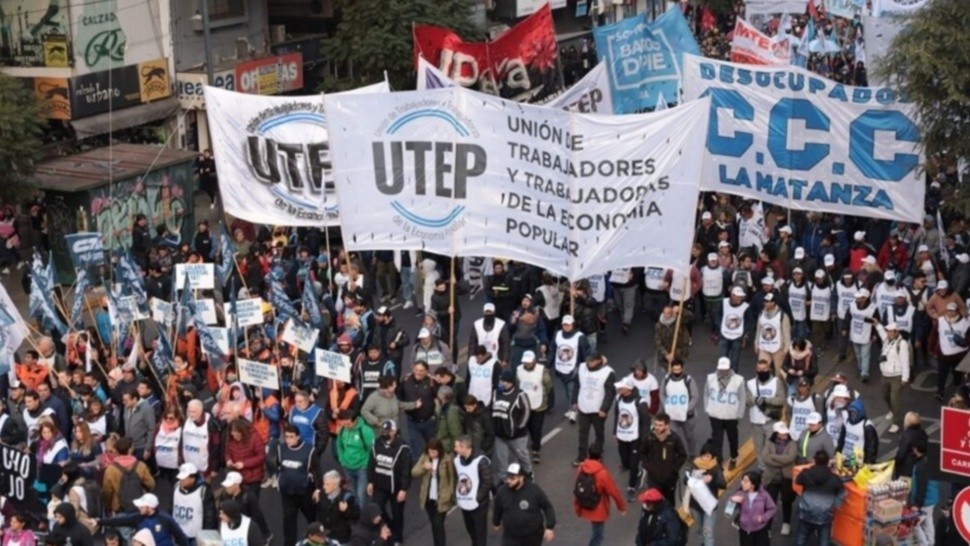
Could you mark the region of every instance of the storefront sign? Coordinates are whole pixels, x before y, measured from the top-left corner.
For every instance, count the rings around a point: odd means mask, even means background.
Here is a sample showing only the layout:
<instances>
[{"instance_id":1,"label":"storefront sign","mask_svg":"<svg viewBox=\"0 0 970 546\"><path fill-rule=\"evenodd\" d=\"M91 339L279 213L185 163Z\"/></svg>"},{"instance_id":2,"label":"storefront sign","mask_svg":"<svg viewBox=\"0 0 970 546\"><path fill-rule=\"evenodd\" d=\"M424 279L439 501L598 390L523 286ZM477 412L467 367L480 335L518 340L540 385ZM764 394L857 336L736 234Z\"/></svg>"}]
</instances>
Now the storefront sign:
<instances>
[{"instance_id":1,"label":"storefront sign","mask_svg":"<svg viewBox=\"0 0 970 546\"><path fill-rule=\"evenodd\" d=\"M0 0L0 66L35 67L57 67L61 68L71 66L70 29L67 4L67 0Z\"/></svg>"},{"instance_id":2,"label":"storefront sign","mask_svg":"<svg viewBox=\"0 0 970 546\"><path fill-rule=\"evenodd\" d=\"M303 60L302 53L296 52L249 61L237 64L235 68L236 84L236 90L242 93L264 95L273 95L298 90L303 87Z\"/></svg>"},{"instance_id":3,"label":"storefront sign","mask_svg":"<svg viewBox=\"0 0 970 546\"><path fill-rule=\"evenodd\" d=\"M203 87L209 85L207 74L192 72L177 73L177 94L181 107L186 110L205 110L205 105ZM235 70L225 70L214 74L214 80L213 87L231 91L235 91Z\"/></svg>"},{"instance_id":4,"label":"storefront sign","mask_svg":"<svg viewBox=\"0 0 970 546\"><path fill-rule=\"evenodd\" d=\"M970 477L970 411L946 407L941 407L941 430L940 469L945 472Z\"/></svg>"},{"instance_id":5,"label":"storefront sign","mask_svg":"<svg viewBox=\"0 0 970 546\"><path fill-rule=\"evenodd\" d=\"M152 7L143 0L99 0L82 2L71 10L71 22L74 38L74 54L76 73L81 74L105 71L117 67L137 64L160 58L164 55L162 29L158 23L158 14L156 8Z\"/></svg>"},{"instance_id":6,"label":"storefront sign","mask_svg":"<svg viewBox=\"0 0 970 546\"><path fill-rule=\"evenodd\" d=\"M32 78L32 87L40 115L46 119L71 120L71 105L69 93L69 81L65 78Z\"/></svg>"},{"instance_id":7,"label":"storefront sign","mask_svg":"<svg viewBox=\"0 0 970 546\"><path fill-rule=\"evenodd\" d=\"M167 59L160 59L75 77L70 80L70 97L72 119L78 119L154 101L172 96L172 91Z\"/></svg>"}]
</instances>

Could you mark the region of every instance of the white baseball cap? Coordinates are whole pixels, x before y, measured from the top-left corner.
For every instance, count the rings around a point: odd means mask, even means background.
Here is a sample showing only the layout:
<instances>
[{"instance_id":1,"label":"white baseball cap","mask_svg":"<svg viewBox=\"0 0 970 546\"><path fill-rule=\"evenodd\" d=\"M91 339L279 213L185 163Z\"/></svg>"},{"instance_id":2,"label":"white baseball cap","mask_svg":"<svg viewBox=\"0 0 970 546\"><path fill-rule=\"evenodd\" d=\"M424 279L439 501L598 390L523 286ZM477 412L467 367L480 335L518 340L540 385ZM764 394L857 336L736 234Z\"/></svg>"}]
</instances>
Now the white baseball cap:
<instances>
[{"instance_id":1,"label":"white baseball cap","mask_svg":"<svg viewBox=\"0 0 970 546\"><path fill-rule=\"evenodd\" d=\"M888 330L893 330L898 331L898 325L894 322L890 322L886 324L885 329Z\"/></svg>"},{"instance_id":2,"label":"white baseball cap","mask_svg":"<svg viewBox=\"0 0 970 546\"><path fill-rule=\"evenodd\" d=\"M918 252L928 252L929 250L929 248L926 244L922 244L918 246L917 251Z\"/></svg>"},{"instance_id":3,"label":"white baseball cap","mask_svg":"<svg viewBox=\"0 0 970 546\"><path fill-rule=\"evenodd\" d=\"M836 397L851 398L851 394L847 386L843 384L837 384L833 389L831 396Z\"/></svg>"},{"instance_id":4,"label":"white baseball cap","mask_svg":"<svg viewBox=\"0 0 970 546\"><path fill-rule=\"evenodd\" d=\"M766 276L761 280L761 284L766 285L773 285L775 284L775 280L774 278L770 276Z\"/></svg>"},{"instance_id":5,"label":"white baseball cap","mask_svg":"<svg viewBox=\"0 0 970 546\"><path fill-rule=\"evenodd\" d=\"M571 315L564 315L562 318L562 324L574 324L575 320L573 316Z\"/></svg>"},{"instance_id":6,"label":"white baseball cap","mask_svg":"<svg viewBox=\"0 0 970 546\"><path fill-rule=\"evenodd\" d=\"M808 415L806 419L806 423L810 425L815 424L820 424L822 421L822 417L820 413L816 412L813 412Z\"/></svg>"},{"instance_id":7,"label":"white baseball cap","mask_svg":"<svg viewBox=\"0 0 970 546\"><path fill-rule=\"evenodd\" d=\"M419 331L418 335L418 339L422 339L425 338L430 337L430 331L426 328L421 328Z\"/></svg>"},{"instance_id":8,"label":"white baseball cap","mask_svg":"<svg viewBox=\"0 0 970 546\"><path fill-rule=\"evenodd\" d=\"M827 275L823 269L817 269L815 272L814 276L817 278L823 278Z\"/></svg>"},{"instance_id":9,"label":"white baseball cap","mask_svg":"<svg viewBox=\"0 0 970 546\"><path fill-rule=\"evenodd\" d=\"M490 302L483 305L483 312L492 312L494 313L496 309L494 304Z\"/></svg>"},{"instance_id":10,"label":"white baseball cap","mask_svg":"<svg viewBox=\"0 0 970 546\"><path fill-rule=\"evenodd\" d=\"M791 234L792 232L792 228L786 225L779 228L779 232L780 232Z\"/></svg>"},{"instance_id":11,"label":"white baseball cap","mask_svg":"<svg viewBox=\"0 0 970 546\"><path fill-rule=\"evenodd\" d=\"M718 255L715 253L708 253L707 258L708 261L715 261L718 259Z\"/></svg>"},{"instance_id":12,"label":"white baseball cap","mask_svg":"<svg viewBox=\"0 0 970 546\"><path fill-rule=\"evenodd\" d=\"M940 290L947 289L949 288L949 284L947 280L944 279L939 281L936 287L936 290Z\"/></svg>"},{"instance_id":13,"label":"white baseball cap","mask_svg":"<svg viewBox=\"0 0 970 546\"><path fill-rule=\"evenodd\" d=\"M727 370L731 369L731 363L729 357L720 357L717 362L716 370Z\"/></svg>"},{"instance_id":14,"label":"white baseball cap","mask_svg":"<svg viewBox=\"0 0 970 546\"><path fill-rule=\"evenodd\" d=\"M241 474L237 472L229 472L226 476L222 483L222 487L228 487L234 485L241 485L243 481Z\"/></svg>"},{"instance_id":15,"label":"white baseball cap","mask_svg":"<svg viewBox=\"0 0 970 546\"><path fill-rule=\"evenodd\" d=\"M195 476L198 472L197 466L190 462L186 462L179 467L178 473L176 477L179 481L187 478L191 476Z\"/></svg>"},{"instance_id":16,"label":"white baseball cap","mask_svg":"<svg viewBox=\"0 0 970 546\"><path fill-rule=\"evenodd\" d=\"M896 280L896 275L894 271L890 270L885 273L884 278L886 280Z\"/></svg>"},{"instance_id":17,"label":"white baseball cap","mask_svg":"<svg viewBox=\"0 0 970 546\"><path fill-rule=\"evenodd\" d=\"M875 264L876 260L875 256L870 255L866 257L862 260L866 263L871 264Z\"/></svg>"},{"instance_id":18,"label":"white baseball cap","mask_svg":"<svg viewBox=\"0 0 970 546\"><path fill-rule=\"evenodd\" d=\"M712 219L712 215L710 212L706 211L704 213L703 211L701 218L705 220L708 219Z\"/></svg>"},{"instance_id":19,"label":"white baseball cap","mask_svg":"<svg viewBox=\"0 0 970 546\"><path fill-rule=\"evenodd\" d=\"M158 508L159 502L157 496L151 493L147 493L133 501L134 505L139 508L145 507L152 508Z\"/></svg>"},{"instance_id":20,"label":"white baseball cap","mask_svg":"<svg viewBox=\"0 0 970 546\"><path fill-rule=\"evenodd\" d=\"M824 256L823 262L825 266L833 266L835 262L835 258L832 254L828 254Z\"/></svg>"},{"instance_id":21,"label":"white baseball cap","mask_svg":"<svg viewBox=\"0 0 970 546\"><path fill-rule=\"evenodd\" d=\"M865 232L861 231L856 231L854 234L854 239L857 241L861 241L863 240L865 236Z\"/></svg>"},{"instance_id":22,"label":"white baseball cap","mask_svg":"<svg viewBox=\"0 0 970 546\"><path fill-rule=\"evenodd\" d=\"M736 286L732 288L731 293L732 296L745 297L746 293L744 289L739 286Z\"/></svg>"},{"instance_id":23,"label":"white baseball cap","mask_svg":"<svg viewBox=\"0 0 970 546\"><path fill-rule=\"evenodd\" d=\"M773 426L773 432L775 433L788 435L790 432L786 424L781 421L777 421Z\"/></svg>"},{"instance_id":24,"label":"white baseball cap","mask_svg":"<svg viewBox=\"0 0 970 546\"><path fill-rule=\"evenodd\" d=\"M854 296L856 299L861 298L867 298L870 296L870 292L866 288L862 288L856 292Z\"/></svg>"},{"instance_id":25,"label":"white baseball cap","mask_svg":"<svg viewBox=\"0 0 970 546\"><path fill-rule=\"evenodd\" d=\"M633 390L636 388L632 378L628 377L624 377L623 379L614 383L614 387L617 389L625 388L628 389Z\"/></svg>"},{"instance_id":26,"label":"white baseball cap","mask_svg":"<svg viewBox=\"0 0 970 546\"><path fill-rule=\"evenodd\" d=\"M726 247L730 247L730 243L727 241L721 241L718 243L718 247L721 248Z\"/></svg>"},{"instance_id":27,"label":"white baseball cap","mask_svg":"<svg viewBox=\"0 0 970 546\"><path fill-rule=\"evenodd\" d=\"M804 258L805 254L805 252L804 248L800 247L799 247L795 249L794 255L795 259L800 259Z\"/></svg>"},{"instance_id":28,"label":"white baseball cap","mask_svg":"<svg viewBox=\"0 0 970 546\"><path fill-rule=\"evenodd\" d=\"M802 268L801 267L797 267L793 269L792 274L796 274L796 273L800 274L804 274L804 272Z\"/></svg>"},{"instance_id":29,"label":"white baseball cap","mask_svg":"<svg viewBox=\"0 0 970 546\"><path fill-rule=\"evenodd\" d=\"M961 253L956 255L956 259L961 263L966 263L970 262L970 254L966 253Z\"/></svg>"},{"instance_id":30,"label":"white baseball cap","mask_svg":"<svg viewBox=\"0 0 970 546\"><path fill-rule=\"evenodd\" d=\"M536 358L535 352L531 351L526 351L522 353L521 361L524 362L535 362Z\"/></svg>"}]
</instances>

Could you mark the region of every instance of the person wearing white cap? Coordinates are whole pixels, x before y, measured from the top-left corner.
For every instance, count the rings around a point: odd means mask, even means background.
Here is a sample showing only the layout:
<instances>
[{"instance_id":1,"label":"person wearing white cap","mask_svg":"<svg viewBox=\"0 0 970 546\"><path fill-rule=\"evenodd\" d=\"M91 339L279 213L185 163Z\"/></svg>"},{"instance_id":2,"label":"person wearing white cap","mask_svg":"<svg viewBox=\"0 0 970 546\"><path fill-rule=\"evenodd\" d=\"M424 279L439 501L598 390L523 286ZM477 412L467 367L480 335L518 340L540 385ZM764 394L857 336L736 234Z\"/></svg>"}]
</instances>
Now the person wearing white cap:
<instances>
[{"instance_id":1,"label":"person wearing white cap","mask_svg":"<svg viewBox=\"0 0 970 546\"><path fill-rule=\"evenodd\" d=\"M468 347L468 353L473 354L476 347L481 344L506 367L509 361L510 339L505 320L497 317L495 303L486 303L483 308L483 317L473 322Z\"/></svg>"},{"instance_id":2,"label":"person wearing white cap","mask_svg":"<svg viewBox=\"0 0 970 546\"><path fill-rule=\"evenodd\" d=\"M948 304L952 303L956 304L960 315L966 315L966 310L965 303L960 296L952 290L947 280L943 279L938 282L932 294L929 298L926 305L926 312L931 321L936 322L938 318L945 316Z\"/></svg>"},{"instance_id":3,"label":"person wearing white cap","mask_svg":"<svg viewBox=\"0 0 970 546\"><path fill-rule=\"evenodd\" d=\"M846 420L848 405L860 395L857 391L851 391L846 384L837 382L835 377L833 377L833 385L826 395L825 418L825 429L833 440L833 442L838 439ZM844 375L836 374L839 376L844 380Z\"/></svg>"},{"instance_id":4,"label":"person wearing white cap","mask_svg":"<svg viewBox=\"0 0 970 546\"><path fill-rule=\"evenodd\" d=\"M628 472L627 500L632 500L640 483L639 444L649 431L651 416L647 405L641 403L640 396L631 377L627 376L614 384L617 393L613 435L617 441L617 448L623 470Z\"/></svg>"},{"instance_id":5,"label":"person wearing white cap","mask_svg":"<svg viewBox=\"0 0 970 546\"><path fill-rule=\"evenodd\" d=\"M808 414L805 420L805 428L797 438L798 446L798 452L796 460L796 464L804 464L812 460L815 453L821 450L825 452L829 457L833 457L835 453L835 447L833 439L826 429L823 419L823 412L816 411Z\"/></svg>"},{"instance_id":6,"label":"person wearing white cap","mask_svg":"<svg viewBox=\"0 0 970 546\"><path fill-rule=\"evenodd\" d=\"M779 369L783 364L791 339L791 325L789 317L782 309L779 304L777 292L765 294L764 301L764 307L757 320L754 349L759 360L767 360L772 363L775 369Z\"/></svg>"},{"instance_id":7,"label":"person wearing white cap","mask_svg":"<svg viewBox=\"0 0 970 546\"><path fill-rule=\"evenodd\" d=\"M826 342L832 331L832 320L835 316L835 305L834 297L835 293L829 277L824 269L816 269L813 281L810 285L808 297L809 321L814 346L818 351L821 358Z\"/></svg>"},{"instance_id":8,"label":"person wearing white cap","mask_svg":"<svg viewBox=\"0 0 970 546\"><path fill-rule=\"evenodd\" d=\"M578 454L572 466L578 466L588 455L590 427L593 429L596 442L602 446L605 442L605 425L606 419L615 399L615 387L616 377L613 368L608 365L606 357L599 353L591 353L585 362L580 364L577 371L578 387L573 393L571 401L573 411L577 411L578 429Z\"/></svg>"},{"instance_id":9,"label":"person wearing white cap","mask_svg":"<svg viewBox=\"0 0 970 546\"><path fill-rule=\"evenodd\" d=\"M785 404L786 390L784 383L781 378L776 375L770 361L765 359L759 359L756 365L756 376L746 382L747 392L745 403L749 410L749 417L756 454L760 457L766 440L772 433L772 426L781 418Z\"/></svg>"},{"instance_id":10,"label":"person wearing white cap","mask_svg":"<svg viewBox=\"0 0 970 546\"><path fill-rule=\"evenodd\" d=\"M777 502L780 496L782 511L782 521L781 536L787 536L791 534L791 518L793 506L796 496L792 486L792 474L797 454L797 446L785 422L779 421L773 424L771 435L761 451L759 459L762 463L763 473L763 484L770 497Z\"/></svg>"},{"instance_id":11,"label":"person wearing white cap","mask_svg":"<svg viewBox=\"0 0 970 546\"><path fill-rule=\"evenodd\" d=\"M794 267L791 280L785 283L780 291L782 297L788 304L791 314L791 334L793 338L808 338L809 332L808 310L809 300L809 284L806 280L805 270L800 267Z\"/></svg>"},{"instance_id":12,"label":"person wearing white cap","mask_svg":"<svg viewBox=\"0 0 970 546\"><path fill-rule=\"evenodd\" d=\"M562 382L567 401L572 399L573 390L578 389L577 380L578 363L584 362L590 351L591 347L586 335L578 329L573 316L569 314L564 316L561 322L561 328L554 337L551 353L556 377ZM564 416L575 424L576 418L576 412L570 408Z\"/></svg>"},{"instance_id":13,"label":"person wearing white cap","mask_svg":"<svg viewBox=\"0 0 970 546\"><path fill-rule=\"evenodd\" d=\"M707 263L700 269L701 279L701 293L703 297L704 308L708 317L713 342L719 342L719 333L723 312L723 302L727 291L730 286L730 280L728 272L720 265L717 254L710 252L707 256Z\"/></svg>"},{"instance_id":14,"label":"person wearing white cap","mask_svg":"<svg viewBox=\"0 0 970 546\"><path fill-rule=\"evenodd\" d=\"M759 254L765 243L766 237L762 204L759 202L754 202L754 204L748 203L743 204L737 218L738 234L738 246L741 251L752 250L755 255Z\"/></svg>"},{"instance_id":15,"label":"person wearing white cap","mask_svg":"<svg viewBox=\"0 0 970 546\"><path fill-rule=\"evenodd\" d=\"M814 412L821 412L824 408L824 399L821 394L812 391L813 382L808 377L801 377L790 388L791 392L786 399L789 419L788 424L793 438L799 438L807 425L807 417Z\"/></svg>"},{"instance_id":16,"label":"person wearing white cap","mask_svg":"<svg viewBox=\"0 0 970 546\"><path fill-rule=\"evenodd\" d=\"M843 319L848 328L840 333L844 336L848 336L852 346L859 374L863 383L867 383L869 379L869 372L871 356L871 344L873 336L873 322L878 308L869 301L870 293L866 288L861 288L856 292L854 301L849 306Z\"/></svg>"},{"instance_id":17,"label":"person wearing white cap","mask_svg":"<svg viewBox=\"0 0 970 546\"><path fill-rule=\"evenodd\" d=\"M873 299L877 306L879 316L884 316L888 308L895 302L896 294L902 291L901 283L899 283L899 274L894 270L887 270L883 276L882 282L876 283L873 289ZM870 283L872 279L870 275L869 279Z\"/></svg>"},{"instance_id":18,"label":"person wearing white cap","mask_svg":"<svg viewBox=\"0 0 970 546\"><path fill-rule=\"evenodd\" d=\"M176 520L170 514L159 509L159 499L153 493L146 493L134 501L135 511L116 515L112 517L93 520L101 527L117 527L134 529L136 533L143 529L149 530L155 540L156 546L189 546L189 540Z\"/></svg>"},{"instance_id":19,"label":"person wearing white cap","mask_svg":"<svg viewBox=\"0 0 970 546\"><path fill-rule=\"evenodd\" d=\"M778 238L774 245L778 259L783 263L788 263L792 257L796 243L792 237L793 231L791 227L787 225L777 228Z\"/></svg>"},{"instance_id":20,"label":"person wearing white cap","mask_svg":"<svg viewBox=\"0 0 970 546\"><path fill-rule=\"evenodd\" d=\"M847 268L842 271L838 281L835 283L836 303L835 311L836 317L836 329L839 336L838 353L838 363L845 362L848 354L849 342L848 334L849 326L848 311L855 299L855 294L860 290L861 286L850 269Z\"/></svg>"},{"instance_id":21,"label":"person wearing white cap","mask_svg":"<svg viewBox=\"0 0 970 546\"><path fill-rule=\"evenodd\" d=\"M702 244L702 252L716 252L717 250L719 228L714 221L713 215L708 211L704 211L701 215L701 221L695 230L695 242Z\"/></svg>"},{"instance_id":22,"label":"person wearing white cap","mask_svg":"<svg viewBox=\"0 0 970 546\"><path fill-rule=\"evenodd\" d=\"M745 346L753 328L754 320L750 308L750 304L745 301L746 293L742 287L735 285L731 289L729 298L723 301L720 327L719 356L729 358L732 370L739 371L739 362L741 350Z\"/></svg>"},{"instance_id":23,"label":"person wearing white cap","mask_svg":"<svg viewBox=\"0 0 970 546\"><path fill-rule=\"evenodd\" d=\"M786 264L789 272L794 271L795 268L801 268L803 272L807 276L817 268L817 261L808 255L805 248L800 246L795 249L792 260Z\"/></svg>"},{"instance_id":24,"label":"person wearing white cap","mask_svg":"<svg viewBox=\"0 0 970 546\"><path fill-rule=\"evenodd\" d=\"M924 273L927 280L927 285L932 289L936 289L938 282L938 275L939 267L937 266L936 259L930 251L926 244L919 246L915 255L913 269Z\"/></svg>"},{"instance_id":25,"label":"person wearing white cap","mask_svg":"<svg viewBox=\"0 0 970 546\"><path fill-rule=\"evenodd\" d=\"M493 354L488 351L483 345L478 345L470 357L466 372L465 383L468 389L468 394L472 395L487 408L491 407L493 394L498 385L502 369L500 364Z\"/></svg>"},{"instance_id":26,"label":"person wearing white cap","mask_svg":"<svg viewBox=\"0 0 970 546\"><path fill-rule=\"evenodd\" d=\"M533 463L539 463L545 415L551 407L550 398L553 388L551 371L546 365L537 363L535 352L527 351L523 354L521 365L515 370L518 386L528 399L530 410L527 426L531 453Z\"/></svg>"},{"instance_id":27,"label":"person wearing white cap","mask_svg":"<svg viewBox=\"0 0 970 546\"><path fill-rule=\"evenodd\" d=\"M449 346L435 335L429 327L423 327L418 331L417 338L418 342L413 346L411 363L421 360L427 362L429 366L429 370L433 373L440 367L444 367L450 370L454 370L455 366L452 357L452 352Z\"/></svg>"},{"instance_id":28,"label":"person wearing white cap","mask_svg":"<svg viewBox=\"0 0 970 546\"><path fill-rule=\"evenodd\" d=\"M881 356L879 363L880 370L882 377L882 397L891 410L885 417L893 423L889 429L889 433L893 434L899 431L903 421L902 400L903 388L910 382L911 348L910 343L902 336L896 323L890 322L883 326L878 320L875 325L877 333L882 341Z\"/></svg>"},{"instance_id":29,"label":"person wearing white cap","mask_svg":"<svg viewBox=\"0 0 970 546\"><path fill-rule=\"evenodd\" d=\"M218 517L214 498L211 490L202 478L201 474L193 463L183 463L180 467L177 475L178 485L173 492L172 509L172 515L187 537L192 541L197 538L202 529L216 529L218 525Z\"/></svg>"},{"instance_id":30,"label":"person wearing white cap","mask_svg":"<svg viewBox=\"0 0 970 546\"><path fill-rule=\"evenodd\" d=\"M412 455L409 446L403 440L398 431L397 422L393 419L387 419L379 426L380 437L374 442L368 468L368 477L367 492L373 502L382 509L384 518L393 533L391 543L403 541L403 536L406 498L411 482Z\"/></svg>"},{"instance_id":31,"label":"person wearing white cap","mask_svg":"<svg viewBox=\"0 0 970 546\"><path fill-rule=\"evenodd\" d=\"M717 459L722 462L729 460L728 469L733 471L736 467L739 447L738 425L744 414L746 407L746 391L744 378L732 370L730 359L726 357L720 357L717 362L716 371L707 376L705 388L704 406L711 424L711 442ZM729 458L722 457L725 432L729 446Z\"/></svg>"},{"instance_id":32,"label":"person wearing white cap","mask_svg":"<svg viewBox=\"0 0 970 546\"><path fill-rule=\"evenodd\" d=\"M946 304L944 315L936 318L936 327L938 334L938 356L939 366L937 372L937 386L936 399L942 402L948 377L952 374L954 387L960 385L963 381L962 374L956 369L968 350L967 332L970 327L970 321L959 308L959 304L952 301Z\"/></svg>"}]
</instances>

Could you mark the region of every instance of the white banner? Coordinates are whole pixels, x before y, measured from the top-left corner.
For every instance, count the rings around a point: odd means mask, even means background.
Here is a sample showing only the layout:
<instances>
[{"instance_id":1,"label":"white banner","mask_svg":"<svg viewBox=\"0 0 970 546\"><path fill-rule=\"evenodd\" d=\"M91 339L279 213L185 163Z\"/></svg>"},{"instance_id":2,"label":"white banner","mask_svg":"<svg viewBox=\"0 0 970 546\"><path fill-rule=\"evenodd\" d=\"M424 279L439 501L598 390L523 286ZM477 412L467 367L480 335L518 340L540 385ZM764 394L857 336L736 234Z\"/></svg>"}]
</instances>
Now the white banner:
<instances>
[{"instance_id":1,"label":"white banner","mask_svg":"<svg viewBox=\"0 0 970 546\"><path fill-rule=\"evenodd\" d=\"M237 300L235 309L237 324L240 327L245 327L262 324L264 320L262 309L263 299L258 297L247 299Z\"/></svg>"},{"instance_id":2,"label":"white banner","mask_svg":"<svg viewBox=\"0 0 970 546\"><path fill-rule=\"evenodd\" d=\"M880 79L874 67L879 66L882 60L889 52L893 40L905 27L904 22L891 18L883 18L863 15L862 18L868 80L871 85L883 85L887 82Z\"/></svg>"},{"instance_id":3,"label":"white banner","mask_svg":"<svg viewBox=\"0 0 970 546\"><path fill-rule=\"evenodd\" d=\"M911 13L924 7L930 0L872 0L872 14L876 16L884 16L897 13Z\"/></svg>"},{"instance_id":4,"label":"white banner","mask_svg":"<svg viewBox=\"0 0 970 546\"><path fill-rule=\"evenodd\" d=\"M176 290L182 290L184 286L186 273L188 275L191 290L202 289L214 289L215 285L214 276L214 264L210 263L199 263L193 264L184 263L175 265L175 276L174 281Z\"/></svg>"},{"instance_id":5,"label":"white banner","mask_svg":"<svg viewBox=\"0 0 970 546\"><path fill-rule=\"evenodd\" d=\"M204 91L213 149L219 177L220 194L227 213L251 222L290 226L320 226L337 224L338 207L333 195L327 127L322 95L298 96L263 96L238 93L207 86ZM347 93L389 93L388 84L384 82Z\"/></svg>"},{"instance_id":6,"label":"white banner","mask_svg":"<svg viewBox=\"0 0 970 546\"><path fill-rule=\"evenodd\" d=\"M280 386L279 375L279 371L277 367L271 364L265 364L255 361L243 359L237 359L237 363L239 374L239 379L242 383L256 387L279 390Z\"/></svg>"},{"instance_id":7,"label":"white banner","mask_svg":"<svg viewBox=\"0 0 970 546\"><path fill-rule=\"evenodd\" d=\"M807 4L806 0L745 0L745 12L748 17L755 14L777 14L781 13L800 14L804 14L807 8Z\"/></svg>"},{"instance_id":8,"label":"white banner","mask_svg":"<svg viewBox=\"0 0 970 546\"><path fill-rule=\"evenodd\" d=\"M791 208L914 222L922 219L925 184L917 168L921 160L917 146L919 135L913 106L898 101L893 89L847 87L796 67L753 67L691 56L685 62L684 94L687 101L709 95L712 99L707 137L702 190L731 193Z\"/></svg>"},{"instance_id":9,"label":"white banner","mask_svg":"<svg viewBox=\"0 0 970 546\"><path fill-rule=\"evenodd\" d=\"M156 322L170 328L174 321L175 315L173 304L157 298L152 298L148 301L152 319Z\"/></svg>"},{"instance_id":10,"label":"white banner","mask_svg":"<svg viewBox=\"0 0 970 546\"><path fill-rule=\"evenodd\" d=\"M350 249L422 249L445 255L500 256L533 264L574 280L621 267L651 265L684 271L692 233L688 220L694 216L701 165L696 156L702 149L709 105L697 103L659 113L621 116L586 115L507 101L460 87L379 95L326 96L325 100L332 140L336 188L341 204L341 228ZM664 237L644 237L662 232Z\"/></svg>"},{"instance_id":11,"label":"white banner","mask_svg":"<svg viewBox=\"0 0 970 546\"><path fill-rule=\"evenodd\" d=\"M29 330L27 324L9 296L5 287L0 284L0 363L8 365L12 369L14 365L14 353L19 349L21 344L29 335Z\"/></svg>"},{"instance_id":12,"label":"white banner","mask_svg":"<svg viewBox=\"0 0 970 546\"><path fill-rule=\"evenodd\" d=\"M215 356L221 357L232 354L229 349L230 345L230 329L227 327L214 327L210 328L210 329L219 347L221 354Z\"/></svg>"},{"instance_id":13,"label":"white banner","mask_svg":"<svg viewBox=\"0 0 970 546\"><path fill-rule=\"evenodd\" d=\"M861 3L856 0L826 0L825 7L827 13L833 15L851 20L853 19L861 13L864 6L864 2Z\"/></svg>"},{"instance_id":14,"label":"white banner","mask_svg":"<svg viewBox=\"0 0 970 546\"><path fill-rule=\"evenodd\" d=\"M195 304L207 325L214 325L218 324L218 319L216 311L214 299L208 298L204 298L195 300Z\"/></svg>"},{"instance_id":15,"label":"white banner","mask_svg":"<svg viewBox=\"0 0 970 546\"><path fill-rule=\"evenodd\" d=\"M612 94L610 88L608 71L604 62L600 62L579 81L566 91L543 106L582 113L590 113L613 114ZM435 89L445 87L455 87L456 85L445 73L421 57L418 61L417 90Z\"/></svg>"},{"instance_id":16,"label":"white banner","mask_svg":"<svg viewBox=\"0 0 970 546\"><path fill-rule=\"evenodd\" d=\"M283 333L281 337L282 341L298 347L302 351L307 353L313 352L319 337L319 330L303 326L297 323L291 318L286 321Z\"/></svg>"},{"instance_id":17,"label":"white banner","mask_svg":"<svg viewBox=\"0 0 970 546\"><path fill-rule=\"evenodd\" d=\"M484 281L485 277L491 275L493 270L493 259L488 257L469 256L464 258L463 263L463 276L467 281L469 285L469 298L474 299L484 288Z\"/></svg>"},{"instance_id":18,"label":"white banner","mask_svg":"<svg viewBox=\"0 0 970 546\"><path fill-rule=\"evenodd\" d=\"M315 371L317 376L335 379L348 383L351 381L351 364L349 356L336 352L317 349L315 355Z\"/></svg>"},{"instance_id":19,"label":"white banner","mask_svg":"<svg viewBox=\"0 0 970 546\"><path fill-rule=\"evenodd\" d=\"M732 41L731 58L732 62L760 65L767 65L780 66L789 65L791 60L791 39L786 35L771 37L767 36L742 18L737 18Z\"/></svg>"}]
</instances>

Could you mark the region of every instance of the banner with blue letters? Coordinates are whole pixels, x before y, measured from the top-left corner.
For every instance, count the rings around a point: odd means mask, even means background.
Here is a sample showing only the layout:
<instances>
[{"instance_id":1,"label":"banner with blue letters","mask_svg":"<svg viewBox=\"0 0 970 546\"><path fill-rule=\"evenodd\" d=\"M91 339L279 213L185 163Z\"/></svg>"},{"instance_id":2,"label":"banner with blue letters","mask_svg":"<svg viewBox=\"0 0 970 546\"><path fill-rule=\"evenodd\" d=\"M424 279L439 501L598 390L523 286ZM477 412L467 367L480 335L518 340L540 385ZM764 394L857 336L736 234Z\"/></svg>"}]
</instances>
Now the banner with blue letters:
<instances>
[{"instance_id":1,"label":"banner with blue letters","mask_svg":"<svg viewBox=\"0 0 970 546\"><path fill-rule=\"evenodd\" d=\"M105 257L101 233L97 232L80 232L65 235L65 239L71 260L76 270L103 265L105 262Z\"/></svg>"},{"instance_id":2,"label":"banner with blue letters","mask_svg":"<svg viewBox=\"0 0 970 546\"><path fill-rule=\"evenodd\" d=\"M711 96L710 117L703 160L702 190L725 192L796 209L914 222L922 219L925 185L917 167L922 160L918 149L919 134L914 106L901 100L891 88L848 87L797 67L756 67L691 56L685 58L684 96L686 101Z\"/></svg>"},{"instance_id":3,"label":"banner with blue letters","mask_svg":"<svg viewBox=\"0 0 970 546\"><path fill-rule=\"evenodd\" d=\"M644 15L625 19L617 23L595 28L593 32L599 59L607 65L615 114L626 114L654 108L662 94L669 103L679 103L683 57L685 53L700 55L700 49L679 7L675 6L651 23Z\"/></svg>"}]
</instances>

